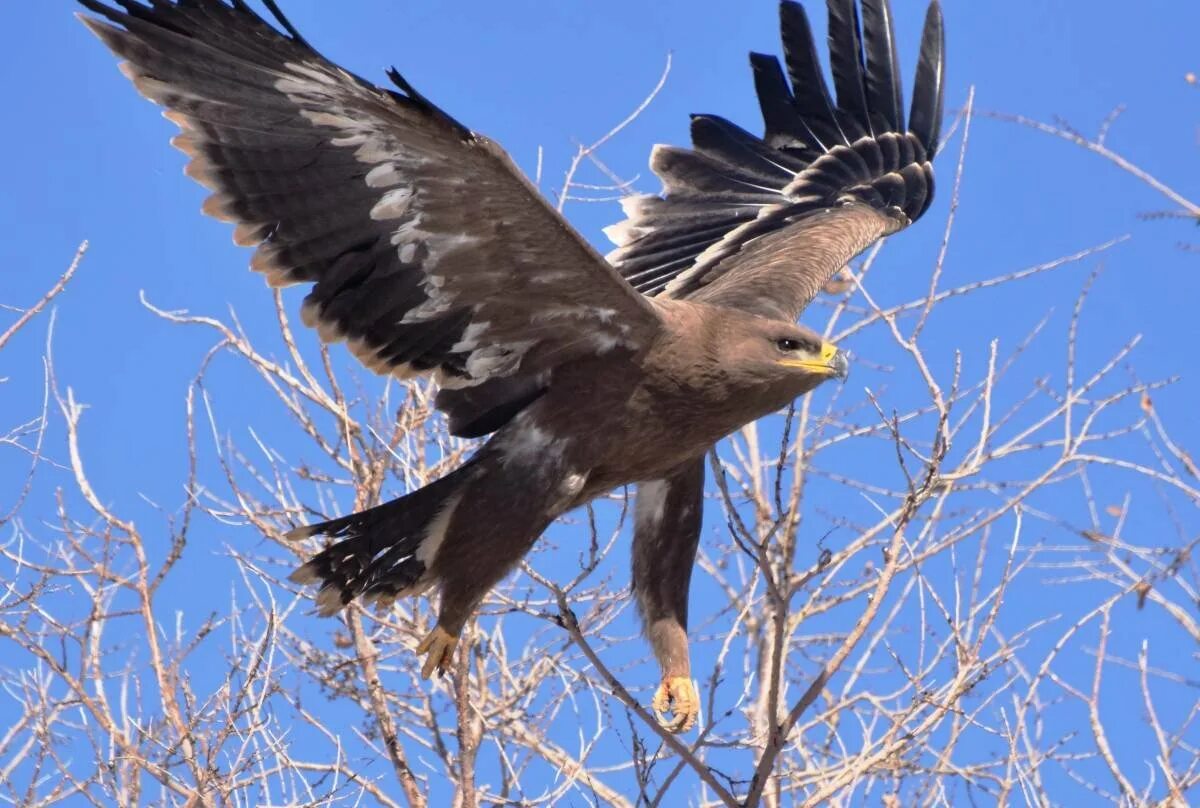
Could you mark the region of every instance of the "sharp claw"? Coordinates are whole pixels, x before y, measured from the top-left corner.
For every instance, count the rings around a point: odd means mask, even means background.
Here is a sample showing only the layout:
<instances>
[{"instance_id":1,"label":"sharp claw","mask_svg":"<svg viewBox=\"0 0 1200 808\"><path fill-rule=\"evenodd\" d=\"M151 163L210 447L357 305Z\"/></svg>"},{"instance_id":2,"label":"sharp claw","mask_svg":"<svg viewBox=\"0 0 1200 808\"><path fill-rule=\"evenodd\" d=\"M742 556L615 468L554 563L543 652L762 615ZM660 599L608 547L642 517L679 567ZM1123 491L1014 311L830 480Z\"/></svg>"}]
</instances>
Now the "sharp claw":
<instances>
[{"instance_id":1,"label":"sharp claw","mask_svg":"<svg viewBox=\"0 0 1200 808\"><path fill-rule=\"evenodd\" d=\"M420 642L414 651L419 655L424 654L426 658L421 669L421 677L429 680L436 669L441 677L449 671L458 638L445 630L442 626L438 626Z\"/></svg>"},{"instance_id":2,"label":"sharp claw","mask_svg":"<svg viewBox=\"0 0 1200 808\"><path fill-rule=\"evenodd\" d=\"M697 691L691 679L686 677L666 677L657 689L651 704L660 726L675 734L687 732L695 725L699 712L699 699Z\"/></svg>"}]
</instances>

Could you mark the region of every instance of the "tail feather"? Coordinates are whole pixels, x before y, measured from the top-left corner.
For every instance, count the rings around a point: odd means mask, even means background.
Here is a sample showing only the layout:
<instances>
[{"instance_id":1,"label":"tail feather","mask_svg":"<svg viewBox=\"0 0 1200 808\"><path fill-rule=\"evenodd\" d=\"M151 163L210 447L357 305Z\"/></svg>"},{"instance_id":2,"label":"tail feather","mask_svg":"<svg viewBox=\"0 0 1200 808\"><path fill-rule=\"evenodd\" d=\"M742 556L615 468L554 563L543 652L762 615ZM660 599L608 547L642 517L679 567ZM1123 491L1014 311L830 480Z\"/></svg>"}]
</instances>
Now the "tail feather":
<instances>
[{"instance_id":1,"label":"tail feather","mask_svg":"<svg viewBox=\"0 0 1200 808\"><path fill-rule=\"evenodd\" d=\"M467 465L448 475L407 495L372 508L336 519L292 530L285 537L290 540L300 540L318 535L340 539L294 571L288 579L302 585L318 584L317 609L320 616L332 616L360 595L367 601L387 604L404 595L417 594L434 581L430 568L452 512L461 499Z\"/></svg>"}]
</instances>

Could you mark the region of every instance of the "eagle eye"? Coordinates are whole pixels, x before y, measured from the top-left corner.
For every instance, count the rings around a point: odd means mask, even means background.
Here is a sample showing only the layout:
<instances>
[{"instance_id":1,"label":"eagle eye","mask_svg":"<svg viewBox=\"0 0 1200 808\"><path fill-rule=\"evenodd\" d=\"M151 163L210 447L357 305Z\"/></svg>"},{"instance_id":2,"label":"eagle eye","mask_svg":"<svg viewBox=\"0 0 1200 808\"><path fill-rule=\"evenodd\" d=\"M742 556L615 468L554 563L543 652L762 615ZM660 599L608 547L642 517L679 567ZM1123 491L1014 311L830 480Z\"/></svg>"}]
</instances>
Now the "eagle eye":
<instances>
[{"instance_id":1,"label":"eagle eye","mask_svg":"<svg viewBox=\"0 0 1200 808\"><path fill-rule=\"evenodd\" d=\"M787 352L793 352L799 350L801 347L801 343L797 340L787 337L776 339L776 345L780 351Z\"/></svg>"}]
</instances>

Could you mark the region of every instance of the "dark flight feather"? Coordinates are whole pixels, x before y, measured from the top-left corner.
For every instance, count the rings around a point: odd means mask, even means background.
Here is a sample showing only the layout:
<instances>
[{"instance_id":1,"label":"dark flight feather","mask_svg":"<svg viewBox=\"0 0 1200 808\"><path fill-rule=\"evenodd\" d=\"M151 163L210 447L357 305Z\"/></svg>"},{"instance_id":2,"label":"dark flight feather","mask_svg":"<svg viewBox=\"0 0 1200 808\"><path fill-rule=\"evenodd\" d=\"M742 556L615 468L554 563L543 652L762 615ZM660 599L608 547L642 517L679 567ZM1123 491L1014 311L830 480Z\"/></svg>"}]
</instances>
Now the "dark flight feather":
<instances>
[{"instance_id":1,"label":"dark flight feather","mask_svg":"<svg viewBox=\"0 0 1200 808\"><path fill-rule=\"evenodd\" d=\"M691 134L695 151L708 155L723 163L739 165L766 181L778 183L788 181L807 165L806 161L793 155L789 151L772 148L763 140L723 118L713 115L695 115L693 119Z\"/></svg>"},{"instance_id":2,"label":"dark flight feather","mask_svg":"<svg viewBox=\"0 0 1200 808\"><path fill-rule=\"evenodd\" d=\"M895 46L894 20L888 0L862 0L862 30L865 59L865 87L868 104L875 128L893 131L904 131L904 117L900 73L897 50Z\"/></svg>"},{"instance_id":3,"label":"dark flight feather","mask_svg":"<svg viewBox=\"0 0 1200 808\"><path fill-rule=\"evenodd\" d=\"M798 2L783 2L780 6L781 32L784 56L791 82L795 108L814 142L822 151L840 143L849 144L837 121L836 108L829 91L819 60L815 39L804 7Z\"/></svg>"},{"instance_id":4,"label":"dark flight feather","mask_svg":"<svg viewBox=\"0 0 1200 808\"><path fill-rule=\"evenodd\" d=\"M776 57L752 52L750 58L758 101L764 122L766 143L776 149L790 148L802 153L813 149L817 140L796 110L792 94ZM706 116L693 116L693 127L696 120Z\"/></svg>"},{"instance_id":5,"label":"dark flight feather","mask_svg":"<svg viewBox=\"0 0 1200 808\"><path fill-rule=\"evenodd\" d=\"M863 60L858 7L858 0L828 0L828 38L831 70L834 82L839 120L845 133L851 142L872 133Z\"/></svg>"},{"instance_id":6,"label":"dark flight feather","mask_svg":"<svg viewBox=\"0 0 1200 808\"><path fill-rule=\"evenodd\" d=\"M935 0L929 7L927 11L915 81L909 128L923 146L929 160L938 150L943 105L944 83L944 52L945 48L943 19L939 3Z\"/></svg>"}]
</instances>

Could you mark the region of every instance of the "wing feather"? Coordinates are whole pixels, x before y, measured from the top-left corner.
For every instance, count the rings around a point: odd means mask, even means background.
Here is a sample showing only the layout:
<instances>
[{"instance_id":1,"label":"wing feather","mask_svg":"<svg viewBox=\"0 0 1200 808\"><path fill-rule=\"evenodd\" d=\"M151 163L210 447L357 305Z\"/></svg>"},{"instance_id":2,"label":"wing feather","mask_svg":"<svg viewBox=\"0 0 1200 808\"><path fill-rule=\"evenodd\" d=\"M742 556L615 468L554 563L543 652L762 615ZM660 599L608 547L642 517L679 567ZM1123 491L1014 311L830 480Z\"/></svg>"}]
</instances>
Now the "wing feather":
<instances>
[{"instance_id":1,"label":"wing feather","mask_svg":"<svg viewBox=\"0 0 1200 808\"><path fill-rule=\"evenodd\" d=\"M934 155L938 149L942 114L944 87L944 28L940 7L934 2L927 11L916 75L910 119L910 129L929 156Z\"/></svg>"},{"instance_id":2,"label":"wing feather","mask_svg":"<svg viewBox=\"0 0 1200 808\"><path fill-rule=\"evenodd\" d=\"M905 227L925 213L933 194L932 156L936 150L944 84L942 18L937 0L930 5L925 22L908 130L905 126L892 11L887 0L828 0L830 61L836 104L819 64L812 28L800 3L784 0L779 8L787 76L776 57L755 53L750 58L765 131L761 139L714 115L693 116L691 150L659 146L652 152L651 167L664 183L662 195L634 197L622 203L628 220L607 230L617 247L608 257L626 278L644 294L702 299L778 316L795 317L842 266L875 239ZM838 226L849 228L845 239L829 231ZM791 251L788 261L776 254L784 246ZM761 278L775 278L775 290ZM704 291L719 284L720 294ZM794 282L793 275L813 276ZM772 247L758 249L758 240Z\"/></svg>"},{"instance_id":3,"label":"wing feather","mask_svg":"<svg viewBox=\"0 0 1200 808\"><path fill-rule=\"evenodd\" d=\"M861 41L858 0L828 0L830 65L835 87L839 117L843 130L851 142L872 133Z\"/></svg>"},{"instance_id":4,"label":"wing feather","mask_svg":"<svg viewBox=\"0 0 1200 808\"><path fill-rule=\"evenodd\" d=\"M327 340L344 340L367 368L403 377L435 369L459 390L507 376L522 379L485 388L526 402L559 364L613 350L639 351L659 327L656 311L563 220L497 145L463 126L418 93L394 70L388 74L399 91L378 87L333 64L311 48L271 2L266 3L283 32L238 0L156 0L152 2L79 0L94 16L82 20L123 62L122 71L184 131L172 142L191 158L186 172L213 192L202 207L206 214L235 223L236 242L257 247L250 265L274 285L313 283L302 308L303 319ZM709 161L696 194L727 186L765 199L758 172ZM475 430L510 412L512 401L489 401L456 408L461 426ZM441 402L456 407L452 392ZM481 406L490 418L473 415Z\"/></svg>"},{"instance_id":5,"label":"wing feather","mask_svg":"<svg viewBox=\"0 0 1200 808\"><path fill-rule=\"evenodd\" d=\"M868 102L873 118L878 121L875 128L893 131L904 131L905 127L899 63L895 43L894 20L888 0L862 0L862 17L865 65L865 85Z\"/></svg>"},{"instance_id":6,"label":"wing feather","mask_svg":"<svg viewBox=\"0 0 1200 808\"><path fill-rule=\"evenodd\" d=\"M803 6L798 3L785 2L780 4L781 31L784 55L794 95L794 106L817 146L826 151L839 143L848 145L849 141L839 125L836 110L820 65L815 38Z\"/></svg>"}]
</instances>

